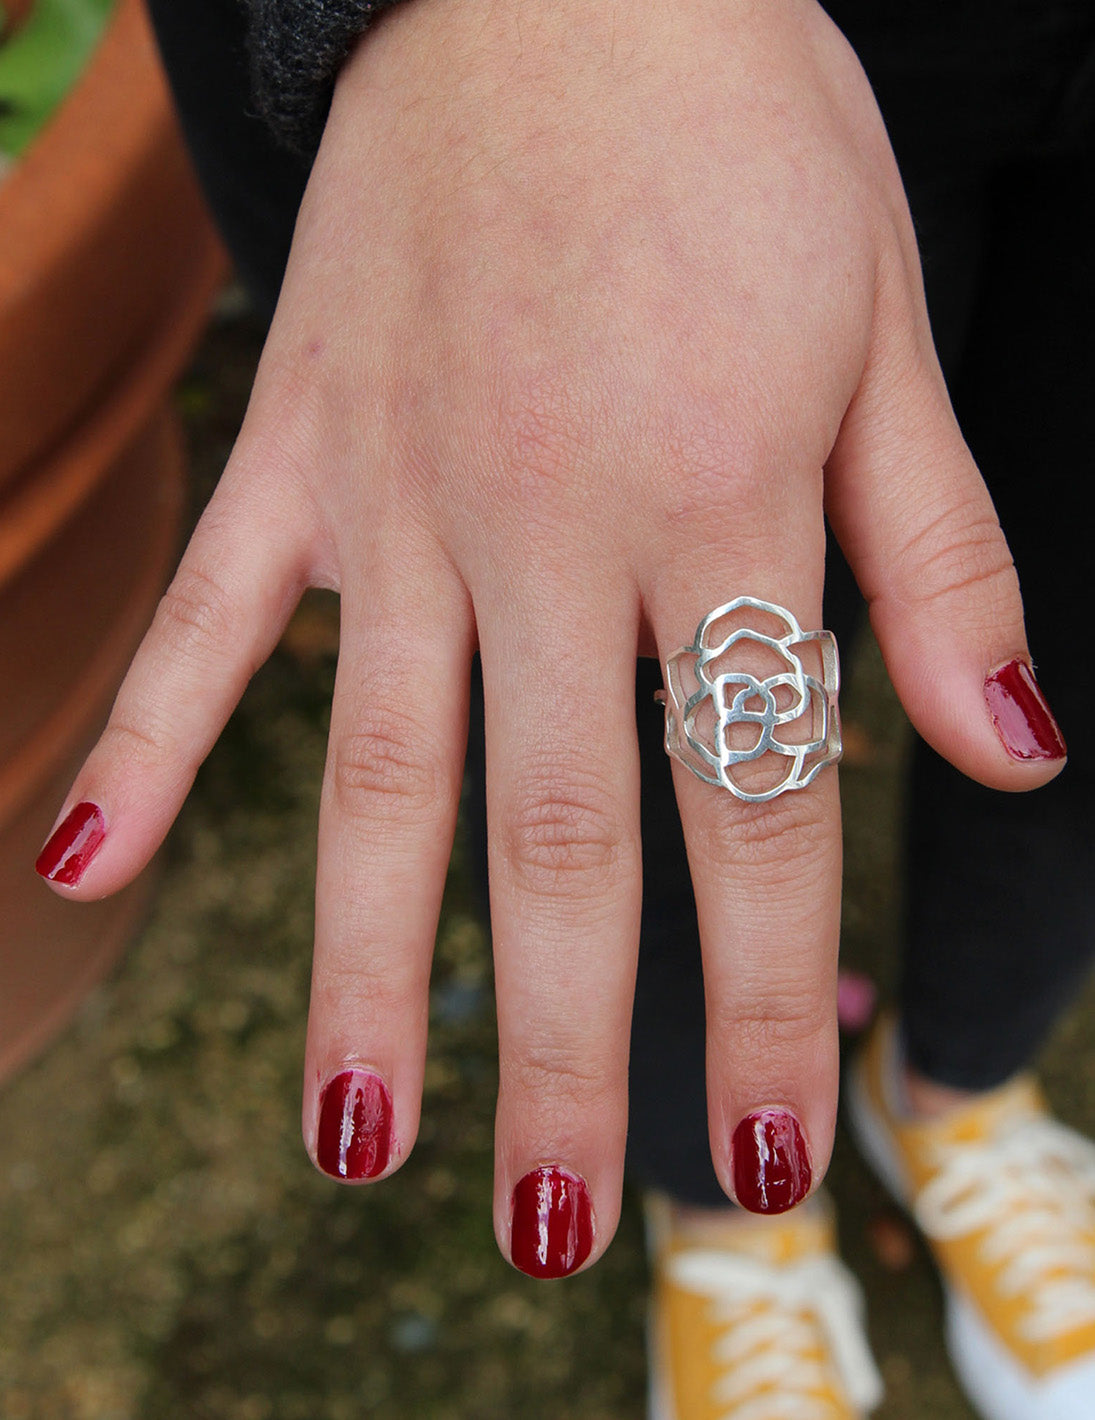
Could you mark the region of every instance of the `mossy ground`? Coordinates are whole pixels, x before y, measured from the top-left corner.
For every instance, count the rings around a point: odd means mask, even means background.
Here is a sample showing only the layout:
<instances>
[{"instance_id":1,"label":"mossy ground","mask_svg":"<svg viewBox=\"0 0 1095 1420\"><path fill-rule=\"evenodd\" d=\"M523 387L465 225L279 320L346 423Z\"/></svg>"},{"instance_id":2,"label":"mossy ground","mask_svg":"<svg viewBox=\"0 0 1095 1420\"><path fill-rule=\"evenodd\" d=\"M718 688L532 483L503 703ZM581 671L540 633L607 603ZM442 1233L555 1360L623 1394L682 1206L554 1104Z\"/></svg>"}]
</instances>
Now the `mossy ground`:
<instances>
[{"instance_id":1,"label":"mossy ground","mask_svg":"<svg viewBox=\"0 0 1095 1420\"><path fill-rule=\"evenodd\" d=\"M75 1024L39 1061L0 1091L0 1420L456 1420L638 1420L644 1410L644 1266L638 1198L628 1194L618 1237L591 1273L561 1284L536 1284L510 1270L497 1253L490 1225L491 1139L496 1070L489 951L455 860L438 941L422 1136L398 1177L372 1190L345 1190L314 1173L299 1143L300 1074L308 990L316 814L337 643L337 610L331 597L308 599L282 646L257 678L201 774L164 852L162 884L150 919L117 974L87 1002ZM868 1289L875 1347L890 1388L879 1420L972 1420L942 1355L939 1290L927 1260L842 1137L831 1174L846 1254ZM844 951L849 963L887 982L894 957L899 767L908 736L873 652L859 658L847 698L851 754L841 773L848 828ZM214 327L179 395L193 445L196 508L225 460L246 398L260 337L244 317ZM1090 994L1062 1028L1045 1064L1050 1093L1065 1118L1095 1133L1095 998Z\"/></svg>"}]
</instances>

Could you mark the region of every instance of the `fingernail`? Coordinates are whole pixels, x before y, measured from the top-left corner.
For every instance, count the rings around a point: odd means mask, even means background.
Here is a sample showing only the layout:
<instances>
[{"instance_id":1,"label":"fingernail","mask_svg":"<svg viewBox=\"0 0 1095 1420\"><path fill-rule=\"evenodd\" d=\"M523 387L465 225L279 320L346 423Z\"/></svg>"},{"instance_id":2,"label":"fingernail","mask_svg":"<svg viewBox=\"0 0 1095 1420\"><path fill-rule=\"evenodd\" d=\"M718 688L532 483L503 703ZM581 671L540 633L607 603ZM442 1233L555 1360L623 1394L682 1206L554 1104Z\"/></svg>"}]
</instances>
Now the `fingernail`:
<instances>
[{"instance_id":1,"label":"fingernail","mask_svg":"<svg viewBox=\"0 0 1095 1420\"><path fill-rule=\"evenodd\" d=\"M994 727L1007 752L1014 758L1025 761L1062 759L1067 755L1067 748L1060 730L1039 687L1029 662L1016 658L991 673L985 680L984 692Z\"/></svg>"},{"instance_id":2,"label":"fingernail","mask_svg":"<svg viewBox=\"0 0 1095 1420\"><path fill-rule=\"evenodd\" d=\"M333 1177L350 1180L360 1180L378 1177L388 1165L390 1154L392 1109L390 1093L382 1079L371 1071L347 1070L332 1078L322 1091L316 1150L317 1163L322 1170Z\"/></svg>"},{"instance_id":3,"label":"fingernail","mask_svg":"<svg viewBox=\"0 0 1095 1420\"><path fill-rule=\"evenodd\" d=\"M514 1188L511 1236L511 1254L514 1265L528 1275L542 1279L560 1278L576 1270L589 1256L593 1239L591 1202L588 1188L582 1177L557 1167L540 1167L526 1174Z\"/></svg>"},{"instance_id":4,"label":"fingernail","mask_svg":"<svg viewBox=\"0 0 1095 1420\"><path fill-rule=\"evenodd\" d=\"M101 810L92 802L80 802L72 809L51 836L37 858L35 868L38 874L48 881L70 886L77 885L90 863L97 853L105 837L105 821Z\"/></svg>"},{"instance_id":5,"label":"fingernail","mask_svg":"<svg viewBox=\"0 0 1095 1420\"><path fill-rule=\"evenodd\" d=\"M738 1202L749 1211L766 1214L782 1213L799 1203L811 1189L812 1173L804 1135L796 1118L785 1110L767 1109L748 1114L739 1124L733 1133L732 1148L734 1191Z\"/></svg>"}]
</instances>

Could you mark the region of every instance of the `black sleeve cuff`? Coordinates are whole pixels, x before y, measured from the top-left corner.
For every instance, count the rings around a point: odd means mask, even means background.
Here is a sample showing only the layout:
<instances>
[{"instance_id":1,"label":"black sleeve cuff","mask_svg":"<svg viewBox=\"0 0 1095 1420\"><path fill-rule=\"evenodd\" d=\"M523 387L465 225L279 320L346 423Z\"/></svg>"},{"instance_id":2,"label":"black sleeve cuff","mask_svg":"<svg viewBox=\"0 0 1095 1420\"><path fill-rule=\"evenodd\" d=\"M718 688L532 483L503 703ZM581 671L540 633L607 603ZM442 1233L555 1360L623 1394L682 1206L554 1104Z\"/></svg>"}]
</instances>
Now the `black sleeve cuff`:
<instances>
[{"instance_id":1,"label":"black sleeve cuff","mask_svg":"<svg viewBox=\"0 0 1095 1420\"><path fill-rule=\"evenodd\" d=\"M337 73L359 35L379 13L389 8L397 0L242 0L250 19L249 49L253 100L258 113L281 143L306 158L313 158L323 131Z\"/></svg>"}]
</instances>

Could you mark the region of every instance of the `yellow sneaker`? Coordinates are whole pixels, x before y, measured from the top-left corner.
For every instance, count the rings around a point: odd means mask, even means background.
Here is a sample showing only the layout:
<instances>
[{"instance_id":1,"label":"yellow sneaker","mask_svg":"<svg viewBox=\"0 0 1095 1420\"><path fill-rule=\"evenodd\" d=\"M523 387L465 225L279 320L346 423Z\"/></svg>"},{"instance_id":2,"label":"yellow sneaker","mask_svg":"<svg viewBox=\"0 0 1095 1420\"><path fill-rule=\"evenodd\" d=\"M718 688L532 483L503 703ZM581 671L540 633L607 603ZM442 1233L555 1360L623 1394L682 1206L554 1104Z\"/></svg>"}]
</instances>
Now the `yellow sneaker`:
<instances>
[{"instance_id":1,"label":"yellow sneaker","mask_svg":"<svg viewBox=\"0 0 1095 1420\"><path fill-rule=\"evenodd\" d=\"M860 1288L837 1258L831 1203L821 1194L779 1218L733 1212L709 1222L683 1221L671 1201L654 1195L647 1199L648 1240L653 1273L649 1342L650 1420L859 1420L881 1400L882 1385L863 1332L863 1308Z\"/></svg>"},{"instance_id":2,"label":"yellow sneaker","mask_svg":"<svg viewBox=\"0 0 1095 1420\"><path fill-rule=\"evenodd\" d=\"M945 1294L948 1353L963 1385L983 1420L1095 1420L1095 1146L1051 1117L1036 1082L1026 1075L937 1119L919 1121L903 1116L899 1107L901 1050L893 1019L881 1019L854 1067L845 1096L853 1129L866 1158L899 1201L909 1208L928 1241L941 1272Z\"/></svg>"}]
</instances>

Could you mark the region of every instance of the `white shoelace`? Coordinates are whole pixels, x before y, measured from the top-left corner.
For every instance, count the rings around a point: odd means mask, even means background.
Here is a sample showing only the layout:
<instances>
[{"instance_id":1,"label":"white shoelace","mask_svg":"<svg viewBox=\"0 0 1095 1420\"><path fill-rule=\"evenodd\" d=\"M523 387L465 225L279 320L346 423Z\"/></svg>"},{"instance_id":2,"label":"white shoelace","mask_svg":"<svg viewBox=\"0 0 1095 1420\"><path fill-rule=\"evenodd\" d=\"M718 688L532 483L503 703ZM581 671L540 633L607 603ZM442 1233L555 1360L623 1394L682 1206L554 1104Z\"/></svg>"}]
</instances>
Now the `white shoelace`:
<instances>
[{"instance_id":1,"label":"white shoelace","mask_svg":"<svg viewBox=\"0 0 1095 1420\"><path fill-rule=\"evenodd\" d=\"M725 1408L723 1420L819 1420L817 1392L829 1384L831 1375L816 1356L819 1329L832 1355L840 1381L854 1406L868 1411L882 1399L883 1385L862 1330L863 1300L857 1284L835 1257L820 1256L782 1267L772 1266L744 1254L695 1248L670 1258L669 1273L682 1288L710 1299L716 1319L727 1326L716 1346L716 1359L725 1368L714 1397ZM778 1383L779 1391L762 1389L770 1383ZM816 1319L817 1327L803 1312Z\"/></svg>"},{"instance_id":2,"label":"white shoelace","mask_svg":"<svg viewBox=\"0 0 1095 1420\"><path fill-rule=\"evenodd\" d=\"M923 1232L938 1240L952 1240L984 1229L980 1255L987 1264L1001 1267L996 1284L1006 1297L1023 1296L1030 1307L1019 1328L1031 1342L1048 1342L1095 1321L1095 1245L1078 1240L1095 1229L1095 1146L1057 1121L1040 1116L1024 1116L1004 1123L994 1136L980 1144L939 1145L931 1159L938 1171L916 1198L915 1213Z\"/></svg>"}]
</instances>

